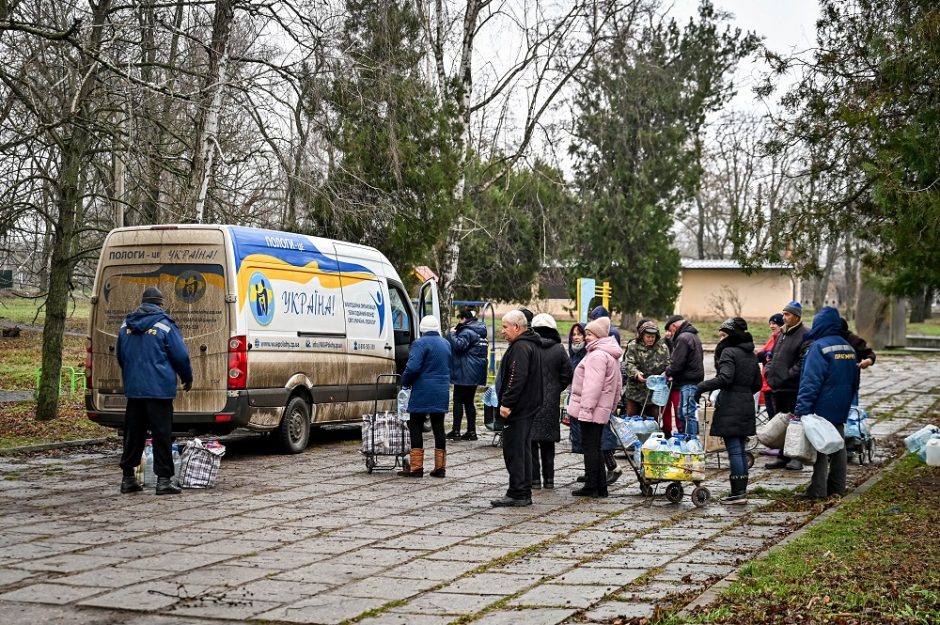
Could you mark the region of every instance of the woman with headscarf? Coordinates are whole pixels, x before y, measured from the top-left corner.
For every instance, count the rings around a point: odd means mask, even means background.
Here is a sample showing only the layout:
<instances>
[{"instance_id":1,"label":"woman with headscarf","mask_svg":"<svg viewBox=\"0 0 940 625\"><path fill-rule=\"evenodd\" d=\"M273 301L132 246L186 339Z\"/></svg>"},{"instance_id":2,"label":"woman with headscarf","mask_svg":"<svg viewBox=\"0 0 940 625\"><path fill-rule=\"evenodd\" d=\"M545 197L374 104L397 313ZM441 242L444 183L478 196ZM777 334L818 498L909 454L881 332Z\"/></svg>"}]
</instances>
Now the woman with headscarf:
<instances>
[{"instance_id":1,"label":"woman with headscarf","mask_svg":"<svg viewBox=\"0 0 940 625\"><path fill-rule=\"evenodd\" d=\"M577 420L581 428L585 470L585 485L571 493L576 496L607 497L607 481L601 449L602 434L611 414L615 411L621 394L622 384L619 362L622 352L619 344L610 334L610 318L601 317L590 322L586 328L587 354L575 370L572 384L571 399L566 412L573 418Z\"/></svg>"},{"instance_id":2,"label":"woman with headscarf","mask_svg":"<svg viewBox=\"0 0 940 625\"><path fill-rule=\"evenodd\" d=\"M754 395L761 387L762 381L761 374L754 351L754 343L745 320L738 316L722 323L719 329L719 341L714 354L716 374L714 378L699 383L696 388L695 397L696 403L702 394L716 390L720 391L715 406L711 435L723 437L729 459L731 494L721 499L722 504L747 504L746 491L748 480L748 470L745 447L747 437L756 434L756 418Z\"/></svg>"},{"instance_id":3,"label":"woman with headscarf","mask_svg":"<svg viewBox=\"0 0 940 625\"><path fill-rule=\"evenodd\" d=\"M443 478L446 474L446 441L444 427L444 415L448 409L451 372L451 344L440 335L440 324L436 318L429 315L421 319L419 326L421 337L412 344L406 366L401 379L402 387L412 387L408 406L410 415L408 423L411 443L410 461L397 475L407 477L423 477L424 450L423 429L425 418L429 416L435 442L435 469L429 473L433 477Z\"/></svg>"},{"instance_id":4,"label":"woman with headscarf","mask_svg":"<svg viewBox=\"0 0 940 625\"><path fill-rule=\"evenodd\" d=\"M659 407L648 400L651 392L647 387L646 381L649 376L663 374L669 364L670 354L664 340L662 340L658 326L654 321L646 320L637 328L637 338L627 345L623 367L625 374L625 414L631 416L644 414L655 418L659 416Z\"/></svg>"},{"instance_id":5,"label":"woman with headscarf","mask_svg":"<svg viewBox=\"0 0 940 625\"><path fill-rule=\"evenodd\" d=\"M771 331L771 335L763 347L758 350L757 355L758 362L762 365L762 387L761 392L768 417L772 418L775 414L772 391L770 386L766 379L766 366L770 361L776 341L785 323L781 313L775 313L768 319L768 324Z\"/></svg>"}]
</instances>

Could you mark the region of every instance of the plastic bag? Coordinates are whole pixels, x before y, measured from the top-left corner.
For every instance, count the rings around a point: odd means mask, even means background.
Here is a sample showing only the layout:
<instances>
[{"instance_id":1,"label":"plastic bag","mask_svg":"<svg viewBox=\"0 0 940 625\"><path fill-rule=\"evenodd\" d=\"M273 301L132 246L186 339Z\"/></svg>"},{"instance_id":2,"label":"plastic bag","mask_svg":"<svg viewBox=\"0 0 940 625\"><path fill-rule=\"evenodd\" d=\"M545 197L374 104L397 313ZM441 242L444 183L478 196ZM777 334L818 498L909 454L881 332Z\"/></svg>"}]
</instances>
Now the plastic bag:
<instances>
[{"instance_id":1,"label":"plastic bag","mask_svg":"<svg viewBox=\"0 0 940 625\"><path fill-rule=\"evenodd\" d=\"M797 421L790 421L786 431L785 440L783 451L784 456L801 461L807 464L811 464L815 462L817 452L809 442L804 433L804 428L801 422Z\"/></svg>"},{"instance_id":2,"label":"plastic bag","mask_svg":"<svg viewBox=\"0 0 940 625\"><path fill-rule=\"evenodd\" d=\"M778 413L766 423L759 426L756 431L757 437L759 442L769 448L774 449L779 449L783 448L789 423L789 419L786 413Z\"/></svg>"},{"instance_id":3,"label":"plastic bag","mask_svg":"<svg viewBox=\"0 0 940 625\"><path fill-rule=\"evenodd\" d=\"M182 454L179 481L180 486L184 488L212 488L215 484L220 466L222 457L225 453L225 447L216 441L209 441L205 446L199 438L195 438L187 443Z\"/></svg>"},{"instance_id":4,"label":"plastic bag","mask_svg":"<svg viewBox=\"0 0 940 625\"><path fill-rule=\"evenodd\" d=\"M818 453L829 454L834 453L844 447L844 440L834 425L824 418L814 414L802 416L801 421L803 425L804 434L814 448Z\"/></svg>"},{"instance_id":5,"label":"plastic bag","mask_svg":"<svg viewBox=\"0 0 940 625\"><path fill-rule=\"evenodd\" d=\"M625 449L630 449L639 439L629 424L627 419L612 415L609 423L611 428L619 440L621 445Z\"/></svg>"}]
</instances>

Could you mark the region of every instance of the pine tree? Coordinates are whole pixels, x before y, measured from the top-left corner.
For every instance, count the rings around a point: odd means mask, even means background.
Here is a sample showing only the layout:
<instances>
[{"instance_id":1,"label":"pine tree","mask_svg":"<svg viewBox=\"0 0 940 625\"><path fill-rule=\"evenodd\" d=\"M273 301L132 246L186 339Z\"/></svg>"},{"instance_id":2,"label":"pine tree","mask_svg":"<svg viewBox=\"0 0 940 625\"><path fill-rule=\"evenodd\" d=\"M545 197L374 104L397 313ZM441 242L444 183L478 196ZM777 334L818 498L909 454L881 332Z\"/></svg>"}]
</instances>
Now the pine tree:
<instances>
[{"instance_id":1,"label":"pine tree","mask_svg":"<svg viewBox=\"0 0 940 625\"><path fill-rule=\"evenodd\" d=\"M581 113L575 124L576 141L570 150L577 160L577 183L581 191L583 218L571 224L575 237L569 242L578 274L612 282L614 309L630 314L664 315L671 312L678 292L679 254L672 244L671 228L682 206L692 197L699 181L699 136L707 114L723 105L734 92L728 76L738 60L754 51L758 42L755 35L717 28L722 20L709 2L701 3L698 19L681 30L673 20L647 27L638 38L626 27L614 32L605 51L591 67L576 100Z\"/></svg>"},{"instance_id":2,"label":"pine tree","mask_svg":"<svg viewBox=\"0 0 940 625\"><path fill-rule=\"evenodd\" d=\"M420 73L423 54L421 21L408 0L348 0L342 47L346 55L334 78L325 103L335 119L335 125L324 132L333 158L323 193L314 201L310 217L311 227L317 234L367 243L381 249L394 264L402 266L426 263L432 245L441 239L456 209L450 191L456 177L456 155L453 145L453 111L443 107Z\"/></svg>"}]
</instances>

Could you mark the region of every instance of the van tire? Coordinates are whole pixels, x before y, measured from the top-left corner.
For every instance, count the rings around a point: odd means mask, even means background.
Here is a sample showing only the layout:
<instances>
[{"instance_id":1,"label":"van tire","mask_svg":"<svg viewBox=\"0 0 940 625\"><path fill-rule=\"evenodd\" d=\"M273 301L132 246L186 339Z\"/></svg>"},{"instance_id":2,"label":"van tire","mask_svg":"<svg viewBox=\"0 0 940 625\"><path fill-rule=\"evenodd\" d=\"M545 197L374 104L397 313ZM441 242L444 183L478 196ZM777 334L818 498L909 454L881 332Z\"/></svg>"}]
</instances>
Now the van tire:
<instances>
[{"instance_id":1,"label":"van tire","mask_svg":"<svg viewBox=\"0 0 940 625\"><path fill-rule=\"evenodd\" d=\"M275 433L278 445L284 453L298 454L304 451L309 441L311 427L310 420L310 408L304 398L299 396L293 396L287 403L280 423Z\"/></svg>"}]
</instances>

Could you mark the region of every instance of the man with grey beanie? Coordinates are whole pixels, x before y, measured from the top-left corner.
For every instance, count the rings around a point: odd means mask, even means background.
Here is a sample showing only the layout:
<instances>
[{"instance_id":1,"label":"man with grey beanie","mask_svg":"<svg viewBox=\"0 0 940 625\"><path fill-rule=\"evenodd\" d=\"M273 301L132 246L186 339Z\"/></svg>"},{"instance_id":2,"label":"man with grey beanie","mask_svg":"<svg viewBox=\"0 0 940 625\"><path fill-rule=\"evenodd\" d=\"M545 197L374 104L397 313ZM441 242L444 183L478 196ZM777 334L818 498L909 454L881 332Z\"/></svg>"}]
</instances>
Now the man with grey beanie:
<instances>
[{"instance_id":1,"label":"man with grey beanie","mask_svg":"<svg viewBox=\"0 0 940 625\"><path fill-rule=\"evenodd\" d=\"M791 413L795 409L800 378L803 356L806 350L804 343L806 329L802 321L802 305L797 301L790 301L783 309L782 315L785 325L778 336L765 369L766 380L772 390L773 398L773 406L776 413ZM800 461L788 458L781 454L777 460L766 464L765 468L785 468L791 470L802 470L803 466Z\"/></svg>"}]
</instances>

